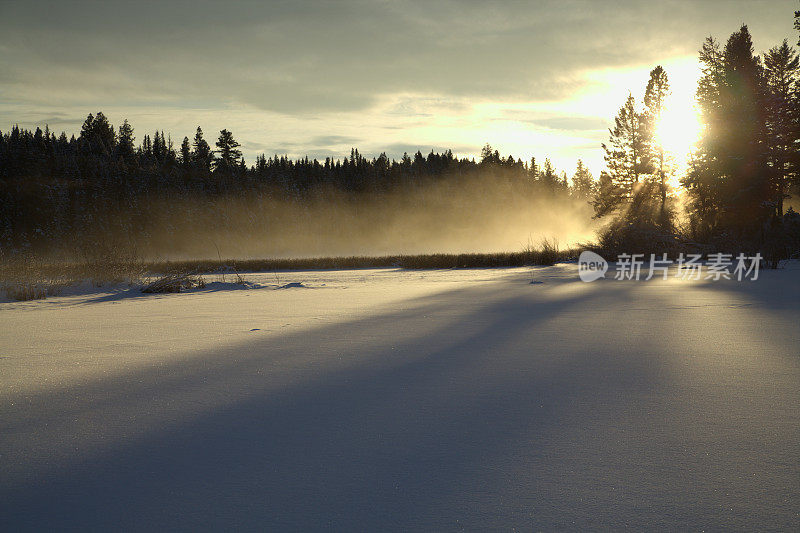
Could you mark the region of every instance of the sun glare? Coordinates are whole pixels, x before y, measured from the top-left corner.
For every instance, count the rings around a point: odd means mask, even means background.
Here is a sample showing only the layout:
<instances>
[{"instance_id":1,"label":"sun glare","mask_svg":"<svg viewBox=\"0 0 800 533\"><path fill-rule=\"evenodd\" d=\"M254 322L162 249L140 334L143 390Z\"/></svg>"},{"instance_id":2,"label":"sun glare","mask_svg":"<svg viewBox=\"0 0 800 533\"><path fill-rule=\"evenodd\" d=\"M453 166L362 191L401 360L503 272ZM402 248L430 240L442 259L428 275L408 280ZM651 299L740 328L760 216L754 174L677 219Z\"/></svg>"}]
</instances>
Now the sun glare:
<instances>
[{"instance_id":1,"label":"sun glare","mask_svg":"<svg viewBox=\"0 0 800 533\"><path fill-rule=\"evenodd\" d=\"M685 167L690 153L698 139L701 131L701 125L697 108L693 102L679 101L670 98L656 127L656 139L663 149L671 155L678 167Z\"/></svg>"},{"instance_id":2,"label":"sun glare","mask_svg":"<svg viewBox=\"0 0 800 533\"><path fill-rule=\"evenodd\" d=\"M692 58L687 58L682 61L666 67L670 77L671 93L666 102L660 119L656 127L656 139L674 162L675 170L679 173L685 170L688 163L690 153L700 137L702 127L695 97L696 84L700 73L696 61Z\"/></svg>"}]
</instances>

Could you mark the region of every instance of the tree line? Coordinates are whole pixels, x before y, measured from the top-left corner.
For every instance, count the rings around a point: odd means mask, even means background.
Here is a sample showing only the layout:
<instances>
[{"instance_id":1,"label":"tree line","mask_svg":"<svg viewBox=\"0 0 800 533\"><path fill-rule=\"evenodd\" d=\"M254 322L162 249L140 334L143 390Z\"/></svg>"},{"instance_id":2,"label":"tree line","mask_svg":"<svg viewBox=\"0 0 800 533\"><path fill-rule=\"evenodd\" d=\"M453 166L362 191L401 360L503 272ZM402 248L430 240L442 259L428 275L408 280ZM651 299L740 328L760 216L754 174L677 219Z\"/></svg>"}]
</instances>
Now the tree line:
<instances>
[{"instance_id":1,"label":"tree line","mask_svg":"<svg viewBox=\"0 0 800 533\"><path fill-rule=\"evenodd\" d=\"M171 229L156 227L165 210L181 211L178 216L202 226L223 227L231 218L242 219L242 208L253 211L245 215L256 222L269 217L258 200L286 200L299 207L327 197L379 200L381 196L431 190L431 194L445 195L446 188L428 186L445 182L455 188L480 181L483 187L507 188L509 193L526 197L576 197L586 202L592 193L592 175L580 161L571 184L565 172L557 170L547 158L541 163L502 156L487 143L479 160L455 157L452 151L408 154L397 160L383 154L369 159L353 148L348 158L324 160L261 155L248 167L232 132L222 129L212 147L199 126L191 140L186 136L178 147L161 131L145 134L137 145L132 125L126 120L116 129L102 112L88 115L78 136L56 135L47 128L32 131L15 126L9 131L0 133L0 249L7 255L29 250L47 250L57 244L93 246L121 235L139 238Z\"/></svg>"},{"instance_id":2,"label":"tree line","mask_svg":"<svg viewBox=\"0 0 800 533\"><path fill-rule=\"evenodd\" d=\"M177 145L162 131L144 135L137 145L133 126L126 120L115 129L102 112L88 115L77 137L38 128L32 131L15 126L0 135L0 252L5 255L49 249L57 244L94 246L120 234L144 239L165 229L156 224L175 225L178 218L220 228L231 218L231 198L248 198L246 216L259 228L266 215L258 200L291 200L298 207L333 196L355 200L423 190L431 184L447 184L452 190L475 183L524 198L571 198L592 204L596 217L608 221L600 243L609 248L645 251L689 240L725 248L741 242L752 248L774 246L785 255L798 248L800 222L794 210L786 210L784 201L800 184L800 68L797 51L785 40L760 57L755 55L748 27L743 25L723 45L709 37L698 52L703 74L696 89L703 133L682 176L656 135L670 90L668 73L660 66L653 69L641 102L630 94L616 116L604 149L606 168L596 181L580 160L570 180L565 172L556 170L548 159L541 163L502 156L487 143L479 159L455 157L452 151L408 154L397 160L383 154L367 159L354 147L347 158L324 160L261 155L248 167L233 133L223 128L211 147L200 127ZM183 210L171 217L159 216L172 205ZM448 187L437 187L434 194L447 195ZM795 25L800 31L800 12L795 13ZM682 192L671 185L678 177Z\"/></svg>"}]
</instances>

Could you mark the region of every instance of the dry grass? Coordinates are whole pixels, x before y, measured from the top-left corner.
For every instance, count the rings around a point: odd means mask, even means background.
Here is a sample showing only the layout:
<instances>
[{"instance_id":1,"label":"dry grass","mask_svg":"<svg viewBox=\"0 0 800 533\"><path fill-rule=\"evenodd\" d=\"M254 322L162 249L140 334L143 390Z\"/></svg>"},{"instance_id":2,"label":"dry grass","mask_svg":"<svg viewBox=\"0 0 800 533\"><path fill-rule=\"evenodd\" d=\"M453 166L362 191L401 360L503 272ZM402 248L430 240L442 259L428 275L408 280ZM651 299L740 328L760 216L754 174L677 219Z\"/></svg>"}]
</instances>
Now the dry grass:
<instances>
[{"instance_id":1,"label":"dry grass","mask_svg":"<svg viewBox=\"0 0 800 533\"><path fill-rule=\"evenodd\" d=\"M165 275L153 281L146 284L140 291L144 293L178 293L184 290L194 288L205 288L205 280L200 276L196 276L186 273L175 273Z\"/></svg>"},{"instance_id":2,"label":"dry grass","mask_svg":"<svg viewBox=\"0 0 800 533\"><path fill-rule=\"evenodd\" d=\"M110 283L114 284L125 282L131 285L141 283L148 272L147 264L140 259L135 249L104 244L106 245L96 245L83 251L83 261L80 265L83 279L90 279L95 286L101 286Z\"/></svg>"},{"instance_id":3,"label":"dry grass","mask_svg":"<svg viewBox=\"0 0 800 533\"><path fill-rule=\"evenodd\" d=\"M32 254L21 254L0 263L0 290L10 299L21 301L40 299L60 294L65 288L79 283L84 280L89 280L97 287L107 284L125 282L131 285L141 283L147 272L147 264L137 257L136 253L122 248L115 248L111 246L95 247L83 253L83 260L78 262L48 262Z\"/></svg>"},{"instance_id":4,"label":"dry grass","mask_svg":"<svg viewBox=\"0 0 800 533\"><path fill-rule=\"evenodd\" d=\"M0 288L7 298L20 301L41 299L60 294L65 288L80 281L70 269L61 270L50 268L52 266L32 256L26 255L17 257L0 265Z\"/></svg>"},{"instance_id":5,"label":"dry grass","mask_svg":"<svg viewBox=\"0 0 800 533\"><path fill-rule=\"evenodd\" d=\"M97 287L110 283L142 284L142 292L180 292L189 288L205 286L205 281L197 273L217 273L221 276L233 275L236 283L246 284L242 272L264 272L284 270L325 270L392 267L411 269L489 268L546 265L576 259L580 250L574 249L561 250L556 240L542 239L538 246L530 244L520 252L493 253L441 254L329 257L292 259L210 260L146 263L125 248L99 247L84 253L82 261L69 263L44 262L31 256L20 256L0 264L0 288L8 298L19 300L39 299L58 294L67 287L88 279ZM152 275L160 276L154 280L147 280Z\"/></svg>"},{"instance_id":6,"label":"dry grass","mask_svg":"<svg viewBox=\"0 0 800 533\"><path fill-rule=\"evenodd\" d=\"M557 239L542 238L537 248L529 238L526 248L522 251L529 256L529 264L536 265L547 266L555 264L573 257L576 253L571 250L565 251L566 256L560 251L559 244Z\"/></svg>"},{"instance_id":7,"label":"dry grass","mask_svg":"<svg viewBox=\"0 0 800 533\"><path fill-rule=\"evenodd\" d=\"M288 259L219 260L184 261L155 263L149 266L151 271L166 273L195 272L216 272L233 270L237 272L263 272L283 270L325 270L392 267L411 269L488 268L495 267L511 267L545 265L576 259L580 251L576 249L560 250L556 240L549 241L545 239L541 248L530 247L518 252L492 253L440 254L369 256L331 257Z\"/></svg>"}]
</instances>

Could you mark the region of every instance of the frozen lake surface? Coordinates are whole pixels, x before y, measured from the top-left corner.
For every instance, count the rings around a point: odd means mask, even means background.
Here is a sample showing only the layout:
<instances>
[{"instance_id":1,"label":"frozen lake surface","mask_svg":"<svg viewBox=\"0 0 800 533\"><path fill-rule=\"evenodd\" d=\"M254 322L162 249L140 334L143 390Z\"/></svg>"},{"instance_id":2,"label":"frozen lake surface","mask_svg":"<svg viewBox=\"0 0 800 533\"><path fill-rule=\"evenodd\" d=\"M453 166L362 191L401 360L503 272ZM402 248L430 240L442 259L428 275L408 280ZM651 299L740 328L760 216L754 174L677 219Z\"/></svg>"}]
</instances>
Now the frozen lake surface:
<instances>
[{"instance_id":1,"label":"frozen lake surface","mask_svg":"<svg viewBox=\"0 0 800 533\"><path fill-rule=\"evenodd\" d=\"M800 267L792 263L784 270L761 272L758 281L579 281L575 264L532 269L410 271L389 269L248 274L249 290L221 281L189 294L147 295L126 288L86 289L38 302L0 302L0 530L331 530L642 529L800 529Z\"/></svg>"}]
</instances>

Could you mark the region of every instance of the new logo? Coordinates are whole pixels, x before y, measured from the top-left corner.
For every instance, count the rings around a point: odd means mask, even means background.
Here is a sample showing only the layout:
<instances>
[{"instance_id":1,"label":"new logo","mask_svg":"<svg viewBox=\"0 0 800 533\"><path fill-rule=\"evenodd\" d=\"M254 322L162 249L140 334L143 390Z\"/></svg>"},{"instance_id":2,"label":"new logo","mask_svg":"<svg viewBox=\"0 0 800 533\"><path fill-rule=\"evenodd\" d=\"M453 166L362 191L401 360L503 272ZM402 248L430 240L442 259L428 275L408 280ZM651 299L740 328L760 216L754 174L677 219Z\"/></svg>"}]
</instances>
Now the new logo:
<instances>
[{"instance_id":1,"label":"new logo","mask_svg":"<svg viewBox=\"0 0 800 533\"><path fill-rule=\"evenodd\" d=\"M591 282L604 277L608 269L608 263L602 256L590 251L584 251L579 255L578 266L580 279L585 282Z\"/></svg>"}]
</instances>

